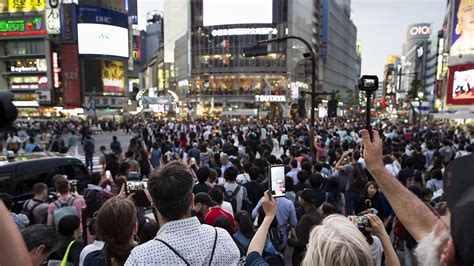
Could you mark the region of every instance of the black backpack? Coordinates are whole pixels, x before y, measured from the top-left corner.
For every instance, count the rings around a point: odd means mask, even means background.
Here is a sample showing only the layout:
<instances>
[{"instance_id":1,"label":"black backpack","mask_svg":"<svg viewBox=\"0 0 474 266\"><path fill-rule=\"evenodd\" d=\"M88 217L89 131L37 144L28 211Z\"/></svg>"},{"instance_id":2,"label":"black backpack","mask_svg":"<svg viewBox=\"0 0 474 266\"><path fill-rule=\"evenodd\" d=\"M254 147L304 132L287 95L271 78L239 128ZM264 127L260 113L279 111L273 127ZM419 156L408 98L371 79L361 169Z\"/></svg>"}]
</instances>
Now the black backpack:
<instances>
[{"instance_id":1,"label":"black backpack","mask_svg":"<svg viewBox=\"0 0 474 266\"><path fill-rule=\"evenodd\" d=\"M29 199L31 200L28 200L24 203L22 213L27 216L30 222L30 224L43 223L45 223L45 221L36 221L36 220L33 214L34 210L43 203L43 202L33 199ZM31 201L37 202L29 210L28 207L27 207Z\"/></svg>"},{"instance_id":2,"label":"black backpack","mask_svg":"<svg viewBox=\"0 0 474 266\"><path fill-rule=\"evenodd\" d=\"M99 201L98 203L98 199L97 195L99 192L98 190L88 189L86 189L84 195L85 200L86 204L86 208L85 211L86 217L92 218L94 217L94 213L98 211L100 208L101 207Z\"/></svg>"},{"instance_id":3,"label":"black backpack","mask_svg":"<svg viewBox=\"0 0 474 266\"><path fill-rule=\"evenodd\" d=\"M363 190L368 180L364 170L361 164L359 163L353 163L354 170L353 173L353 177L351 181L351 188L357 190Z\"/></svg>"},{"instance_id":4,"label":"black backpack","mask_svg":"<svg viewBox=\"0 0 474 266\"><path fill-rule=\"evenodd\" d=\"M233 210L236 214L237 210L237 195L239 192L241 188L241 187L239 184L236 189L232 192L228 191L226 191L225 195L224 200L231 203Z\"/></svg>"}]
</instances>

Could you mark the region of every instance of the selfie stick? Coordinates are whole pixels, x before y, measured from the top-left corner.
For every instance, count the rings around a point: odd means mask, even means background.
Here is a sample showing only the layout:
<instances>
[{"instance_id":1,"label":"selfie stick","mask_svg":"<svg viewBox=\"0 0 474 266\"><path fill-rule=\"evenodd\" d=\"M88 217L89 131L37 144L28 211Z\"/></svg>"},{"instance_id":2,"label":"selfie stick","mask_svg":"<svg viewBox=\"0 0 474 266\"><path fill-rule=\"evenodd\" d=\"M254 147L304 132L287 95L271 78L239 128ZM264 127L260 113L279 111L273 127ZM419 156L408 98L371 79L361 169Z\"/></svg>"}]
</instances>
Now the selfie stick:
<instances>
[{"instance_id":1,"label":"selfie stick","mask_svg":"<svg viewBox=\"0 0 474 266\"><path fill-rule=\"evenodd\" d=\"M368 91L366 91L366 129L368 130L370 137L371 141L373 139L372 128L370 121L371 121L371 113L370 115L371 107L371 100L372 92Z\"/></svg>"}]
</instances>

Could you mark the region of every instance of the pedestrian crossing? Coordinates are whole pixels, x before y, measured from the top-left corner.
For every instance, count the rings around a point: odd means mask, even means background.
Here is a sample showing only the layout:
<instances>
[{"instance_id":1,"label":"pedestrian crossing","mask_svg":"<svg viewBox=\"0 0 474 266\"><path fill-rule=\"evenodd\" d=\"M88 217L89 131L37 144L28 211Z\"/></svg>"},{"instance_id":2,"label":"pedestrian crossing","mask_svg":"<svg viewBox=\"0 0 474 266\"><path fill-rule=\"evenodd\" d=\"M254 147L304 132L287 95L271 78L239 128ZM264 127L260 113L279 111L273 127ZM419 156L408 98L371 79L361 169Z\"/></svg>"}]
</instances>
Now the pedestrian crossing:
<instances>
[{"instance_id":1,"label":"pedestrian crossing","mask_svg":"<svg viewBox=\"0 0 474 266\"><path fill-rule=\"evenodd\" d=\"M94 156L93 159L93 172L100 172L102 170L99 161L99 156ZM81 155L77 156L73 156L75 157L82 161L85 166L86 166L86 164L85 155Z\"/></svg>"}]
</instances>

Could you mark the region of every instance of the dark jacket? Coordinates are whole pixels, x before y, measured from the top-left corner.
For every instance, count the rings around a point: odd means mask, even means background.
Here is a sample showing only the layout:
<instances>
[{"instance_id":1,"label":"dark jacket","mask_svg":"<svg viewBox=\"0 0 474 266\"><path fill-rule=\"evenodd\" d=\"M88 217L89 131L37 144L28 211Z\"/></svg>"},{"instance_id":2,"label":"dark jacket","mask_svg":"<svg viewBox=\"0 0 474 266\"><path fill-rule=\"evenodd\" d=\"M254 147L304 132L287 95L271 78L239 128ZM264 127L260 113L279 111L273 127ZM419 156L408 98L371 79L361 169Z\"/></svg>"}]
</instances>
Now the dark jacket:
<instances>
[{"instance_id":1,"label":"dark jacket","mask_svg":"<svg viewBox=\"0 0 474 266\"><path fill-rule=\"evenodd\" d=\"M306 250L306 246L309 241L309 236L312 228L316 225L320 224L322 218L316 208L312 208L306 212L301 218L296 228L297 239L293 238L288 238L288 244L294 248L292 258L292 265L300 265L303 259Z\"/></svg>"}]
</instances>

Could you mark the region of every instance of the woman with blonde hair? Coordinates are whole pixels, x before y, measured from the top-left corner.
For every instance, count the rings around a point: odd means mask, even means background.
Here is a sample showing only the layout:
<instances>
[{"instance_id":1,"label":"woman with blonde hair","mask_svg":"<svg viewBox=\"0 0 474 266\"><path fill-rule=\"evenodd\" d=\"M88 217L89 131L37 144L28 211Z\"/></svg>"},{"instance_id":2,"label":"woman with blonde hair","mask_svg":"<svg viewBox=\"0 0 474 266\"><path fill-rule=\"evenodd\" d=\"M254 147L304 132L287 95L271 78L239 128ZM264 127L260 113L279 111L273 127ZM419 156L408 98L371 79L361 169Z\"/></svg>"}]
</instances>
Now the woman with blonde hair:
<instances>
[{"instance_id":1,"label":"woman with blonde hair","mask_svg":"<svg viewBox=\"0 0 474 266\"><path fill-rule=\"evenodd\" d=\"M323 265L327 266L340 265L351 266L362 265L371 266L375 264L372 256L370 247L365 238L357 228L348 218L341 215L331 215L324 219L321 225L314 227L310 234L310 238L307 248L307 252L301 265Z\"/></svg>"}]
</instances>

